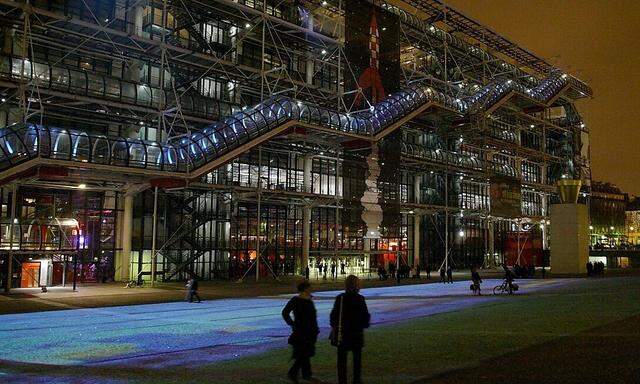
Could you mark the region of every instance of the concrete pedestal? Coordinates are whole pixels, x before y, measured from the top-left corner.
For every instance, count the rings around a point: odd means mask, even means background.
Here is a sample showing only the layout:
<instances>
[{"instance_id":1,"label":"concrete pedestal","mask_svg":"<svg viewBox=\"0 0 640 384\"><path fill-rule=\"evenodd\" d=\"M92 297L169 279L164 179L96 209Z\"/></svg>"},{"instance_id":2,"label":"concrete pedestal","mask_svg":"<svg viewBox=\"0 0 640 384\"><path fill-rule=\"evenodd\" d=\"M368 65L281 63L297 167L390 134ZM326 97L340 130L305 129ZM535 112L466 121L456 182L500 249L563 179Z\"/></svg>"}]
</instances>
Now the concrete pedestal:
<instances>
[{"instance_id":1,"label":"concrete pedestal","mask_svg":"<svg viewBox=\"0 0 640 384\"><path fill-rule=\"evenodd\" d=\"M589 218L587 206L582 204L556 204L551 206L550 213L551 226L550 231L550 261L551 273L557 275L574 275L586 273L586 263L588 262L589 248Z\"/></svg>"}]
</instances>

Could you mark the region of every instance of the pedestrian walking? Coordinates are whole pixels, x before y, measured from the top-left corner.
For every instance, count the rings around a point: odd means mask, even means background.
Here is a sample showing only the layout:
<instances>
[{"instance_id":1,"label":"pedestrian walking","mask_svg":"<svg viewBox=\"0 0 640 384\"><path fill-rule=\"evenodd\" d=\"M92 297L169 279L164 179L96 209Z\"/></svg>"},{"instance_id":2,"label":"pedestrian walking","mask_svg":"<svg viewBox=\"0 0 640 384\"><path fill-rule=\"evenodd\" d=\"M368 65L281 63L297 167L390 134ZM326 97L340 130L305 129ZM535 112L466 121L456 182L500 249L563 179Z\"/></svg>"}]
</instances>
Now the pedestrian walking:
<instances>
[{"instance_id":1,"label":"pedestrian walking","mask_svg":"<svg viewBox=\"0 0 640 384\"><path fill-rule=\"evenodd\" d=\"M452 271L452 267L450 266L449 265L446 271L447 277L447 282L449 283L453 283Z\"/></svg>"},{"instance_id":2,"label":"pedestrian walking","mask_svg":"<svg viewBox=\"0 0 640 384\"><path fill-rule=\"evenodd\" d=\"M288 339L288 343L292 346L293 351L292 356L294 362L286 376L294 383L298 383L298 375L301 370L303 380L312 380L312 374L310 358L315 355L315 345L319 331L315 306L312 300L311 290L311 286L307 279L297 284L298 295L289 300L282 312L282 316L286 323L292 328L292 332ZM293 312L293 318L290 316Z\"/></svg>"},{"instance_id":3,"label":"pedestrian walking","mask_svg":"<svg viewBox=\"0 0 640 384\"><path fill-rule=\"evenodd\" d=\"M336 265L337 264L333 263L331 265L331 275L332 279L336 280Z\"/></svg>"},{"instance_id":4,"label":"pedestrian walking","mask_svg":"<svg viewBox=\"0 0 640 384\"><path fill-rule=\"evenodd\" d=\"M186 285L187 289L187 300L190 304L191 303L193 302L194 298L196 298L198 303L202 302L200 296L199 298L198 289L198 282L197 280L193 275L188 281Z\"/></svg>"},{"instance_id":5,"label":"pedestrian walking","mask_svg":"<svg viewBox=\"0 0 640 384\"><path fill-rule=\"evenodd\" d=\"M446 271L444 266L443 265L440 269L440 273L441 281L442 283L446 283Z\"/></svg>"},{"instance_id":6,"label":"pedestrian walking","mask_svg":"<svg viewBox=\"0 0 640 384\"><path fill-rule=\"evenodd\" d=\"M309 280L310 274L310 270L308 264L305 268L305 278L308 282Z\"/></svg>"},{"instance_id":7,"label":"pedestrian walking","mask_svg":"<svg viewBox=\"0 0 640 384\"><path fill-rule=\"evenodd\" d=\"M347 384L347 358L348 352L352 352L353 362L353 384L362 384L361 375L361 369L362 349L364 345L364 329L369 327L370 323L370 317L364 297L359 294L360 284L358 277L354 275L349 275L345 281L345 292L337 296L330 316L330 323L332 328L331 335L331 344L337 347L337 358L338 384Z\"/></svg>"},{"instance_id":8,"label":"pedestrian walking","mask_svg":"<svg viewBox=\"0 0 640 384\"><path fill-rule=\"evenodd\" d=\"M325 262L323 272L323 280L326 280L327 278L328 265Z\"/></svg>"},{"instance_id":9,"label":"pedestrian walking","mask_svg":"<svg viewBox=\"0 0 640 384\"><path fill-rule=\"evenodd\" d=\"M395 264L394 263L390 263L388 269L389 269L389 273L391 278L394 279L396 278L396 273L397 273Z\"/></svg>"}]
</instances>

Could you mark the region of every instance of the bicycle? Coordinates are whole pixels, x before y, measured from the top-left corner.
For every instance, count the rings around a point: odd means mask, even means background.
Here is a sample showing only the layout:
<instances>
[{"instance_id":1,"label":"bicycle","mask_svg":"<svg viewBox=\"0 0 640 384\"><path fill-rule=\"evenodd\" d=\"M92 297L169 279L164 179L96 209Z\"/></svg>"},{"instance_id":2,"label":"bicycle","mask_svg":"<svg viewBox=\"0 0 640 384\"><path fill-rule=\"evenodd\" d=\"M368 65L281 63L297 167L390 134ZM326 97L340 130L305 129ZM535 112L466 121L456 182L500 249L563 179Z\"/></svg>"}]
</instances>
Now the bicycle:
<instances>
[{"instance_id":1,"label":"bicycle","mask_svg":"<svg viewBox=\"0 0 640 384\"><path fill-rule=\"evenodd\" d=\"M144 287L144 280L142 279L138 279L136 280L131 280L126 282L125 287L126 288L132 288L136 287L140 288Z\"/></svg>"},{"instance_id":2,"label":"bicycle","mask_svg":"<svg viewBox=\"0 0 640 384\"><path fill-rule=\"evenodd\" d=\"M510 283L506 280L504 280L501 284L501 285L494 287L493 290L494 295L498 295L502 294L507 293L510 295L514 294L514 292L518 290L518 286L514 283Z\"/></svg>"}]
</instances>

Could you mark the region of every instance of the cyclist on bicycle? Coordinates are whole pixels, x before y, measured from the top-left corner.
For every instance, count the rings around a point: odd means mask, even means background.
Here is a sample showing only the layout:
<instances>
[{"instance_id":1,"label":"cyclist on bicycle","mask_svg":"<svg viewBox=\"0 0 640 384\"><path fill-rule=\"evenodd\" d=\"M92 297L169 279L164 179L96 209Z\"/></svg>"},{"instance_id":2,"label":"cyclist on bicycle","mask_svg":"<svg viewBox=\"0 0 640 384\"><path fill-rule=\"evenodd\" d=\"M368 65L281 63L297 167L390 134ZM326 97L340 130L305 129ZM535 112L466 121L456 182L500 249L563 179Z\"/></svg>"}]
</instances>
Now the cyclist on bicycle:
<instances>
[{"instance_id":1,"label":"cyclist on bicycle","mask_svg":"<svg viewBox=\"0 0 640 384\"><path fill-rule=\"evenodd\" d=\"M476 294L481 295L481 287L480 285L482 282L481 278L478 272L476 267L472 267L471 280L472 278L472 289L475 295Z\"/></svg>"},{"instance_id":2,"label":"cyclist on bicycle","mask_svg":"<svg viewBox=\"0 0 640 384\"><path fill-rule=\"evenodd\" d=\"M505 272L505 282L507 283L508 289L508 290L510 294L515 290L513 284L514 279L514 275L512 271L505 265L503 265L503 268Z\"/></svg>"}]
</instances>

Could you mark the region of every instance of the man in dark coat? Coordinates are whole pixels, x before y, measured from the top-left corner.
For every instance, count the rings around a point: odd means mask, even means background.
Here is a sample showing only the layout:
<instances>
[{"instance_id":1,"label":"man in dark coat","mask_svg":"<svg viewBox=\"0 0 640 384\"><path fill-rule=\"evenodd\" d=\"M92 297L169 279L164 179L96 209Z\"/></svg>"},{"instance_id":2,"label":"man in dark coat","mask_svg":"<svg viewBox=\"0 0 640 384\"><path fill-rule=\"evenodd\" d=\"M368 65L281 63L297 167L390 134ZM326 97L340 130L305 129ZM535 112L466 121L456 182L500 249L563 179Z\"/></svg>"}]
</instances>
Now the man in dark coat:
<instances>
[{"instance_id":1,"label":"man in dark coat","mask_svg":"<svg viewBox=\"0 0 640 384\"><path fill-rule=\"evenodd\" d=\"M312 300L310 285L306 279L298 284L297 288L300 295L294 297L287 303L282 312L282 316L285 321L293 330L287 342L293 347L293 355L294 363L288 372L287 376L294 383L298 383L298 372L302 370L302 377L306 380L311 380L312 376L310 358L315 355L315 345L319 331L315 306ZM290 316L293 311L293 318Z\"/></svg>"},{"instance_id":2,"label":"man in dark coat","mask_svg":"<svg viewBox=\"0 0 640 384\"><path fill-rule=\"evenodd\" d=\"M201 299L198 293L198 282L196 278L192 276L189 280L186 286L187 288L187 301L191 303L196 298L198 303L200 303Z\"/></svg>"},{"instance_id":3,"label":"man in dark coat","mask_svg":"<svg viewBox=\"0 0 640 384\"><path fill-rule=\"evenodd\" d=\"M338 373L338 384L347 384L347 355L350 350L353 355L353 384L359 384L362 382L361 377L361 367L362 349L364 345L364 329L369 327L370 323L370 317L364 297L359 294L359 279L354 275L349 275L345 281L345 293L340 294L336 299L330 315L330 323L334 333L337 333L337 347L338 359L337 363Z\"/></svg>"}]
</instances>

